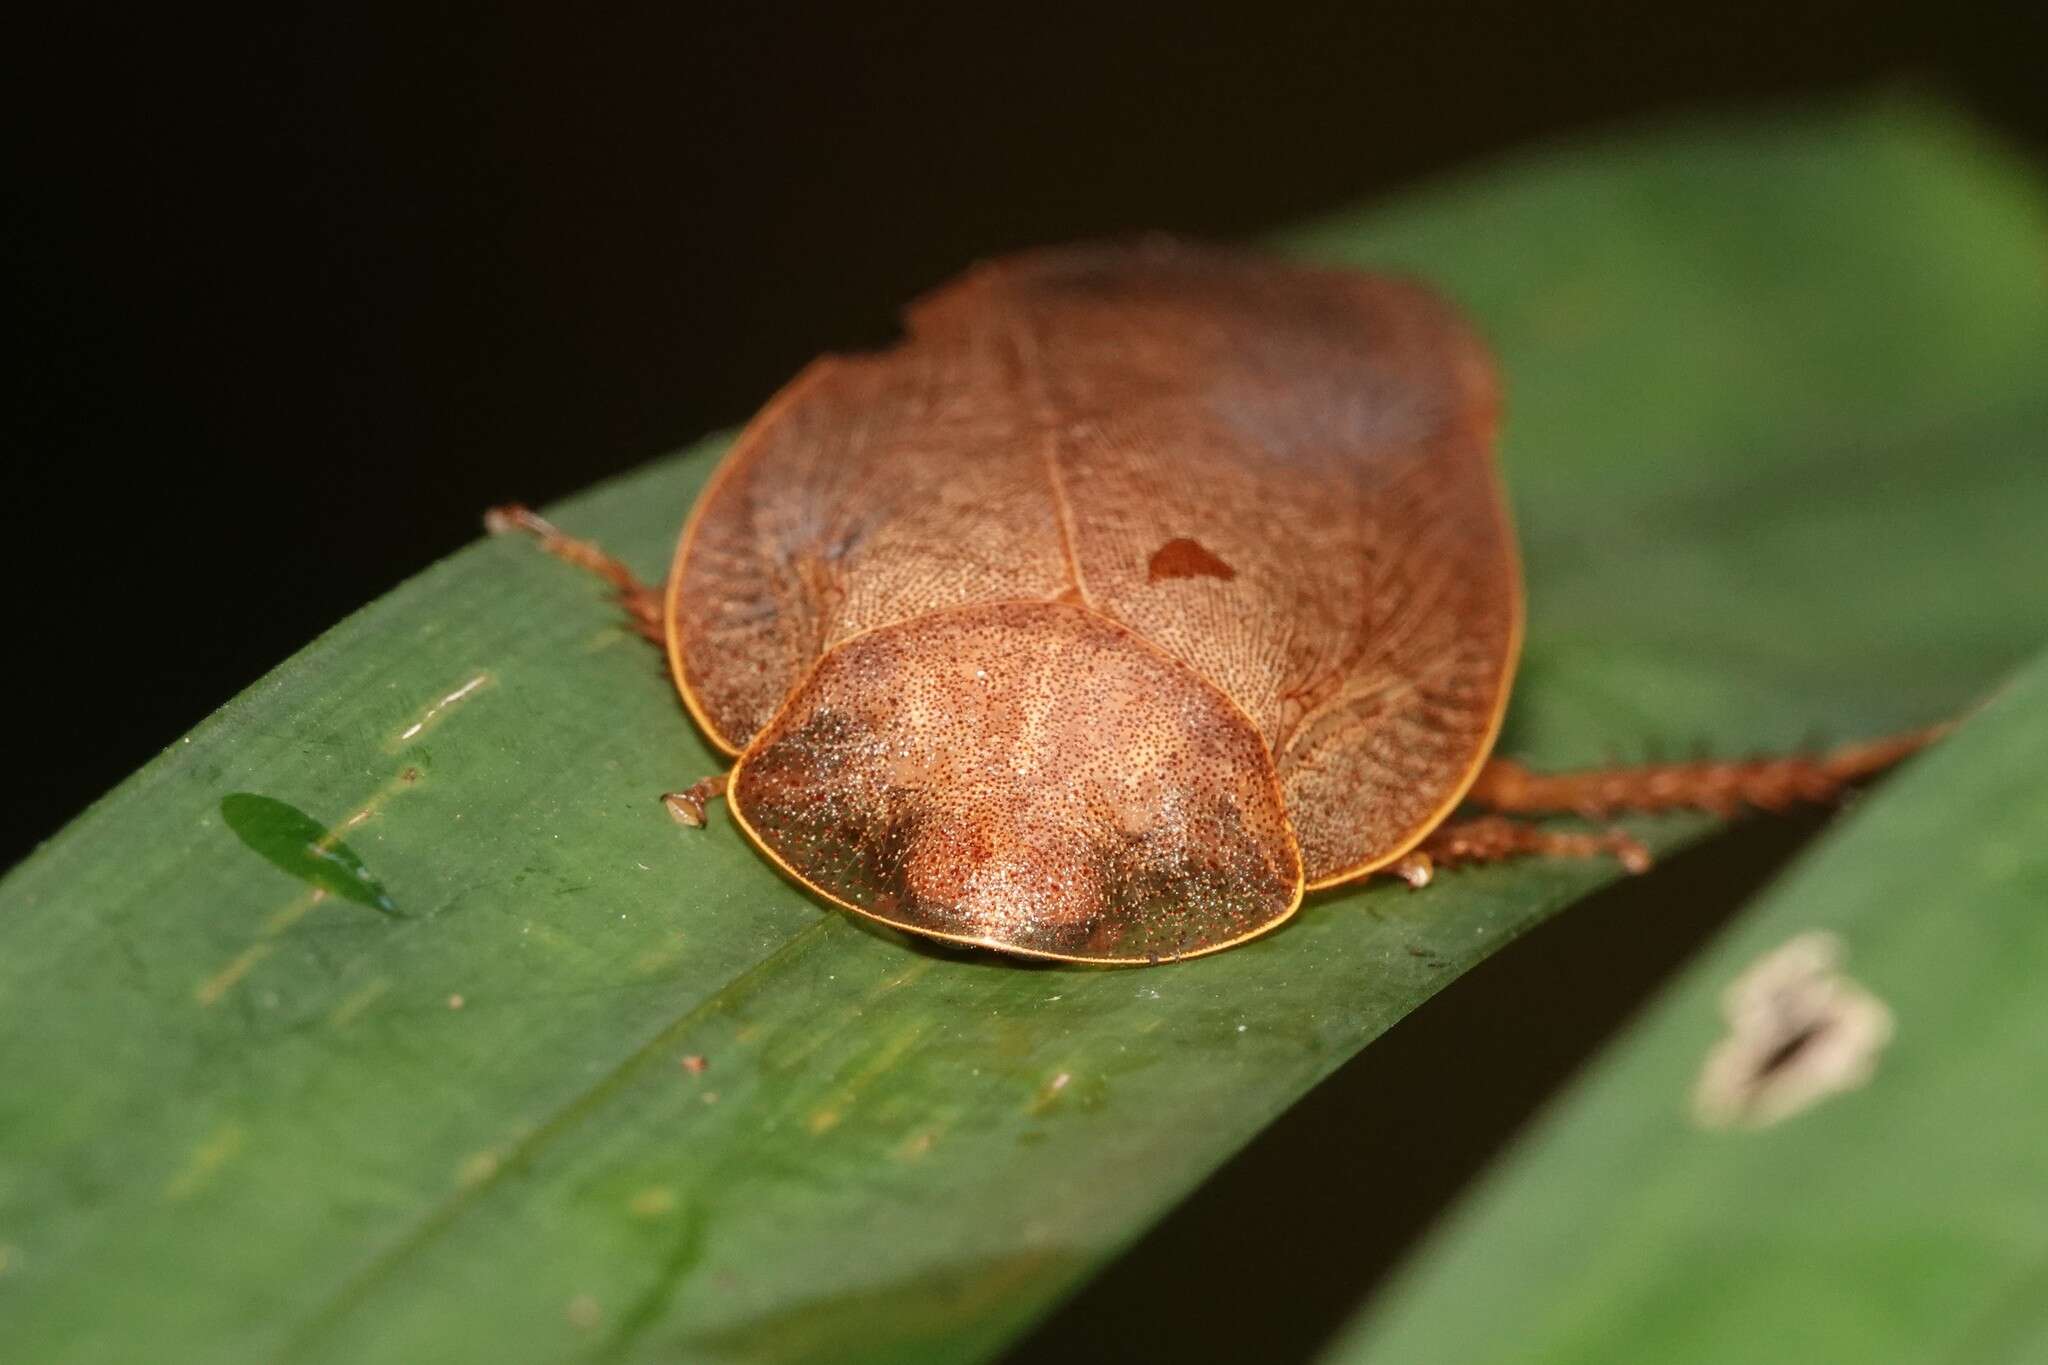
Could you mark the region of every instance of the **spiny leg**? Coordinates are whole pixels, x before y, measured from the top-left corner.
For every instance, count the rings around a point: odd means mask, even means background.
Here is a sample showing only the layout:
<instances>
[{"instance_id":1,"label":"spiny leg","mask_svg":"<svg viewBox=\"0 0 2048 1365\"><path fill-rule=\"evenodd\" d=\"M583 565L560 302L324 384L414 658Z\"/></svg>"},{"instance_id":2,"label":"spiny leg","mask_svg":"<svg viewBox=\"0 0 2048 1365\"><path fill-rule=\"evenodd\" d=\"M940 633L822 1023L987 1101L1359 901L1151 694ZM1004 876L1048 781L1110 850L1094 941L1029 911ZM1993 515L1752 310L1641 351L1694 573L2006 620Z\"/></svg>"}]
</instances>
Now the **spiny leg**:
<instances>
[{"instance_id":1,"label":"spiny leg","mask_svg":"<svg viewBox=\"0 0 2048 1365\"><path fill-rule=\"evenodd\" d=\"M657 645L665 644L662 591L641 582L625 565L593 543L570 537L522 504L509 504L492 508L485 516L485 527L492 535L521 532L534 536L543 550L562 560L599 576L611 585L634 630Z\"/></svg>"},{"instance_id":2,"label":"spiny leg","mask_svg":"<svg viewBox=\"0 0 2048 1365\"><path fill-rule=\"evenodd\" d=\"M1487 764L1465 798L1473 804L1499 812L1529 814L1571 813L1595 820L1619 814L1693 809L1728 815L1747 807L1769 811L1832 800L1846 787L1880 772L1939 738L1949 727L1943 724L1899 735L1844 745L1821 754L1724 761L1709 760L1605 768L1559 773L1538 773L1513 760L1496 758Z\"/></svg>"},{"instance_id":3,"label":"spiny leg","mask_svg":"<svg viewBox=\"0 0 2048 1365\"><path fill-rule=\"evenodd\" d=\"M1652 862L1648 848L1627 833L1617 830L1590 832L1553 830L1528 822L1495 815L1448 821L1433 831L1420 845L1386 869L1418 889L1429 884L1437 868L1526 856L1592 857L1613 855L1630 874L1646 871Z\"/></svg>"},{"instance_id":4,"label":"spiny leg","mask_svg":"<svg viewBox=\"0 0 2048 1365\"><path fill-rule=\"evenodd\" d=\"M1950 726L1943 724L1900 735L1845 745L1821 754L1757 759L1640 765L1540 774L1511 759L1490 760L1466 796L1470 803L1496 811L1526 814L1574 814L1597 820L1618 814L1694 809L1730 816L1745 807L1768 811L1831 800L1849 785L1879 773L1939 738ZM1500 814L1447 822L1387 870L1417 887L1427 885L1438 867L1532 855L1571 856L1614 855L1630 873L1645 871L1652 862L1647 848L1626 833L1556 831Z\"/></svg>"},{"instance_id":5,"label":"spiny leg","mask_svg":"<svg viewBox=\"0 0 2048 1365\"><path fill-rule=\"evenodd\" d=\"M729 773L720 773L702 779L683 791L665 793L661 799L671 815L678 823L691 828L700 828L705 826L707 802L726 795Z\"/></svg>"},{"instance_id":6,"label":"spiny leg","mask_svg":"<svg viewBox=\"0 0 2048 1365\"><path fill-rule=\"evenodd\" d=\"M568 536L524 505L510 504L490 509L485 518L486 529L493 534L524 533L534 536L543 550L575 566L595 574L610 584L635 630L658 645L665 643L664 605L660 591L641 582L628 567L595 544ZM728 775L721 773L700 780L685 790L662 794L662 803L678 823L698 829L706 823L706 804L726 794Z\"/></svg>"}]
</instances>

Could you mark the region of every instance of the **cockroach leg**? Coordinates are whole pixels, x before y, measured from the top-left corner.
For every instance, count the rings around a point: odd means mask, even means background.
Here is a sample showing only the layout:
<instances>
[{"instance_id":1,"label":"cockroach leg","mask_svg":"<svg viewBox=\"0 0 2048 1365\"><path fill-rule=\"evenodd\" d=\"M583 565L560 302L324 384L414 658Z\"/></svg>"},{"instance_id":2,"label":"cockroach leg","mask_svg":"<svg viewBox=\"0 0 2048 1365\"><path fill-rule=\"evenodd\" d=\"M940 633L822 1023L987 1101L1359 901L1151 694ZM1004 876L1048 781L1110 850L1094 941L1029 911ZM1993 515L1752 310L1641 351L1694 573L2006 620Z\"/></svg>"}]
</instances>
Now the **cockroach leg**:
<instances>
[{"instance_id":1,"label":"cockroach leg","mask_svg":"<svg viewBox=\"0 0 2048 1365\"><path fill-rule=\"evenodd\" d=\"M595 544L567 536L555 526L522 504L507 504L489 509L484 518L486 530L492 534L526 533L534 537L545 552L598 576L610 584L634 631L657 645L665 644L662 591L640 581L629 568Z\"/></svg>"},{"instance_id":2,"label":"cockroach leg","mask_svg":"<svg viewBox=\"0 0 2048 1365\"><path fill-rule=\"evenodd\" d=\"M1401 878L1413 889L1423 889L1433 880L1435 865L1433 857L1428 853L1418 849L1411 851L1399 859L1388 868L1388 872Z\"/></svg>"},{"instance_id":3,"label":"cockroach leg","mask_svg":"<svg viewBox=\"0 0 2048 1365\"><path fill-rule=\"evenodd\" d=\"M1597 820L1618 814L1697 809L1730 816L1745 807L1768 811L1833 800L1848 786L1878 774L1942 736L1949 727L1945 723L1898 735L1845 745L1823 753L1746 760L1682 762L1610 767L1562 773L1538 773L1510 759L1492 759L1466 795L1471 803L1494 811L1523 814L1570 813Z\"/></svg>"},{"instance_id":4,"label":"cockroach leg","mask_svg":"<svg viewBox=\"0 0 2048 1365\"><path fill-rule=\"evenodd\" d=\"M700 780L685 790L665 793L661 799L671 816L680 824L690 828L702 828L707 821L707 802L725 796L729 774L719 773Z\"/></svg>"},{"instance_id":5,"label":"cockroach leg","mask_svg":"<svg viewBox=\"0 0 2048 1365\"><path fill-rule=\"evenodd\" d=\"M1553 830L1528 822L1495 815L1450 821L1438 827L1418 847L1386 869L1418 889L1428 884L1437 868L1497 861L1522 856L1615 857L1630 874L1645 871L1653 861L1647 847L1620 829L1591 832Z\"/></svg>"}]
</instances>

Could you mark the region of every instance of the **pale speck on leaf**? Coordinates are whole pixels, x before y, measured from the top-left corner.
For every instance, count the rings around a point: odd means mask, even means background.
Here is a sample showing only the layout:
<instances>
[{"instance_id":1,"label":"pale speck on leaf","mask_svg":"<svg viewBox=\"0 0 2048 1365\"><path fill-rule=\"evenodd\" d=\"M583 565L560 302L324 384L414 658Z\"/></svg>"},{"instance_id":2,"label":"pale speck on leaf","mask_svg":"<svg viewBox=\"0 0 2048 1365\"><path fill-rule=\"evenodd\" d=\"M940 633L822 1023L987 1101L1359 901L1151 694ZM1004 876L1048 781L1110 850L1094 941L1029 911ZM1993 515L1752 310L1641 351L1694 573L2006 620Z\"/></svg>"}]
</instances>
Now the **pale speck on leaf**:
<instances>
[{"instance_id":1,"label":"pale speck on leaf","mask_svg":"<svg viewBox=\"0 0 2048 1365\"><path fill-rule=\"evenodd\" d=\"M1843 947L1836 935L1809 931L1757 959L1734 980L1723 995L1722 1011L1729 1030L1707 1055L1695 1085L1692 1110L1700 1125L1713 1128L1763 1128L1799 1114L1826 1098L1865 1085L1874 1074L1877 1057L1893 1035L1893 1015L1883 1001L1837 970Z\"/></svg>"}]
</instances>

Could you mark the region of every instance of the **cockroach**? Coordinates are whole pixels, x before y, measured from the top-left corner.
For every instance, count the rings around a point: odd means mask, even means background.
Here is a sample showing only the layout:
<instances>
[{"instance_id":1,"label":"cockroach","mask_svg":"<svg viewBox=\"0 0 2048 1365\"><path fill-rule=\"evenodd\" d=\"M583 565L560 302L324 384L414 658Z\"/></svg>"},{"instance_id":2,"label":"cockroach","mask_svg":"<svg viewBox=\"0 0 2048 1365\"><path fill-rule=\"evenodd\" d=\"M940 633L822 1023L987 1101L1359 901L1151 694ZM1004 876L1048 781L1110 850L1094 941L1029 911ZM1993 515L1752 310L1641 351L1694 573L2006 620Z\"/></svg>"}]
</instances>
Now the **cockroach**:
<instances>
[{"instance_id":1,"label":"cockroach","mask_svg":"<svg viewBox=\"0 0 2048 1365\"><path fill-rule=\"evenodd\" d=\"M530 530L554 553L605 575L641 631L665 647L684 705L732 769L664 799L680 820L701 825L706 800L723 793L740 828L778 868L835 905L908 932L1025 956L1102 963L1154 963L1218 951L1275 929L1314 891L1383 872L1423 885L1437 866L1527 854L1611 854L1640 869L1648 853L1624 832L1553 831L1515 816L1781 805L1825 798L1925 743L1931 730L1807 757L1541 774L1490 756L1510 692L1524 617L1517 552L1493 451L1501 404L1494 363L1474 330L1429 288L1395 279L1157 241L1034 251L982 265L908 309L905 340L887 352L814 361L744 429L689 514L663 591L520 507L496 509L492 528Z\"/></svg>"}]
</instances>

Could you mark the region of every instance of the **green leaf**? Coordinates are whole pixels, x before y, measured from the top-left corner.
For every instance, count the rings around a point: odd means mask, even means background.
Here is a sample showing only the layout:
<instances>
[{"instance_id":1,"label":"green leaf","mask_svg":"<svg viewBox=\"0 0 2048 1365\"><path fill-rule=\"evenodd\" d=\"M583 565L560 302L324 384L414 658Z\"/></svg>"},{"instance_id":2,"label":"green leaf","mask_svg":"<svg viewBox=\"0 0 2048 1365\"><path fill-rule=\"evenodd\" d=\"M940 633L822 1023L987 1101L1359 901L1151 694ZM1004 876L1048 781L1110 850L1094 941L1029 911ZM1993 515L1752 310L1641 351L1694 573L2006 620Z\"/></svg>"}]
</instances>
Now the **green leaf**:
<instances>
[{"instance_id":1,"label":"green leaf","mask_svg":"<svg viewBox=\"0 0 2048 1365\"><path fill-rule=\"evenodd\" d=\"M1319 897L1281 933L1213 958L1138 972L1034 967L914 946L822 909L776 876L720 815L704 833L677 830L655 797L716 768L650 653L587 581L515 542L472 546L336 628L113 793L0 885L0 1339L31 1360L976 1360L1004 1343L1329 1071L1486 953L1614 875L1605 864L1540 862L1448 874L1424 895L1382 884ZM1514 397L1506 463L1526 544L1533 610L1508 745L1543 764L1585 763L1671 741L1739 751L1898 729L1959 710L2032 649L2048 616L2048 495L2036 473L2048 417L2044 208L2037 187L1952 117L1891 103L1764 124L1721 123L1548 154L1290 237L1290 250L1415 268L1463 296L1498 341ZM573 500L555 515L655 575L719 447L715 443ZM221 803L239 792L313 813L401 914L378 914L237 835ZM1664 848L1712 827L1681 818L1641 828Z\"/></svg>"},{"instance_id":2,"label":"green leaf","mask_svg":"<svg viewBox=\"0 0 2048 1365\"><path fill-rule=\"evenodd\" d=\"M2048 1344L2048 1117L2036 1082L2048 1050L2048 1003L2038 981L2048 949L2048 655L1993 706L1876 795L1717 942L1455 1220L1385 1300L1328 1357L1335 1361L2013 1361L2039 1358ZM1883 1003L1893 1040L1875 1052L1867 1084L1827 1096L1804 1086L1781 1092L1809 1106L1767 1125L1723 1127L1698 1114L1694 1092L1710 1052L1731 1029L1720 1000L1748 968L1821 931L1840 943L1842 973ZM1854 1021L1835 1015L1835 1042L1849 1043Z\"/></svg>"},{"instance_id":3,"label":"green leaf","mask_svg":"<svg viewBox=\"0 0 2048 1365\"><path fill-rule=\"evenodd\" d=\"M365 866L359 855L338 837L338 833L289 803L252 793L236 792L221 798L221 818L246 847L311 887L395 915L398 907Z\"/></svg>"}]
</instances>

